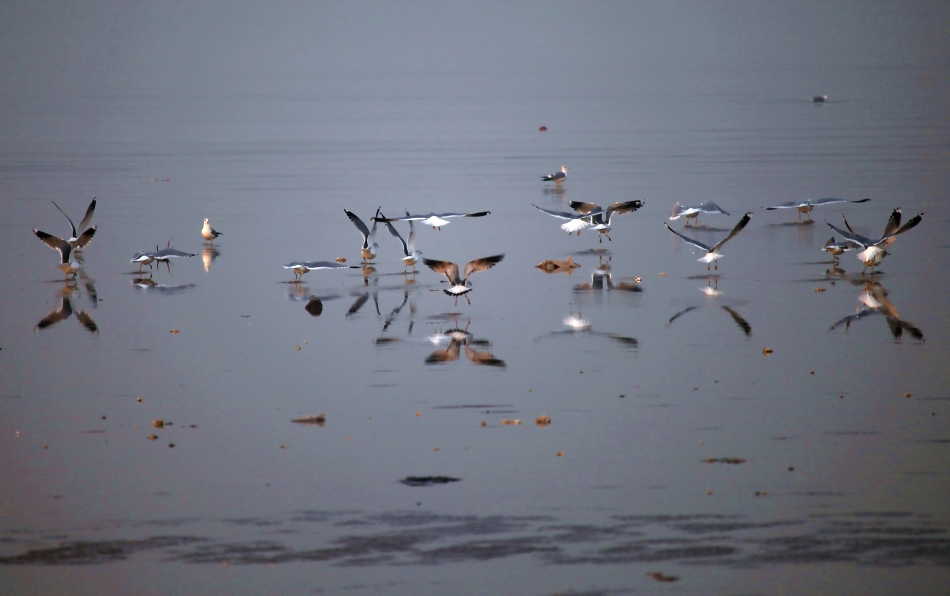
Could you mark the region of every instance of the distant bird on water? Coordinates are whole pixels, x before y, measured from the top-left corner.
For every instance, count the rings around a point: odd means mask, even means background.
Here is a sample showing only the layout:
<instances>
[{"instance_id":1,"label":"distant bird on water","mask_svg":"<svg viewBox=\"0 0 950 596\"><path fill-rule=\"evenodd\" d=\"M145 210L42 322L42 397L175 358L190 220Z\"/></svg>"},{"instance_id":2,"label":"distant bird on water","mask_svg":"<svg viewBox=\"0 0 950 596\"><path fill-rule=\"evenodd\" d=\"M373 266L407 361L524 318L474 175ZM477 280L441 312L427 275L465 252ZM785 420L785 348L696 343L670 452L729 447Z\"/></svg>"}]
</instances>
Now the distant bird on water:
<instances>
[{"instance_id":1,"label":"distant bird on water","mask_svg":"<svg viewBox=\"0 0 950 596\"><path fill-rule=\"evenodd\" d=\"M454 296L456 306L458 297L466 294L473 289L468 285L468 277L473 273L490 269L504 258L504 254L492 256L473 260L467 263L464 270L464 276L460 278L458 265L451 262L428 259L423 259L424 264L437 273L445 275L451 285L448 289L443 290L447 295ZM466 295L466 300L471 303Z\"/></svg>"},{"instance_id":2,"label":"distant bird on water","mask_svg":"<svg viewBox=\"0 0 950 596\"><path fill-rule=\"evenodd\" d=\"M664 223L668 230L680 237L690 244L708 252L698 260L707 263L707 271L714 262L718 271L718 260L723 256L718 250L729 240L738 234L750 221L752 213L748 212L743 216L730 233L730 234L711 247L708 246L694 239L688 237L674 230L665 222Z\"/></svg>"},{"instance_id":3,"label":"distant bird on water","mask_svg":"<svg viewBox=\"0 0 950 596\"><path fill-rule=\"evenodd\" d=\"M209 219L205 218L201 232L202 237L207 241L213 244L215 239L222 234L212 228L209 222Z\"/></svg>"},{"instance_id":4,"label":"distant bird on water","mask_svg":"<svg viewBox=\"0 0 950 596\"><path fill-rule=\"evenodd\" d=\"M566 174L569 169L570 168L564 164L559 172L554 173L542 176L541 179L544 181L553 181L557 186L561 186L566 179Z\"/></svg>"},{"instance_id":5,"label":"distant bird on water","mask_svg":"<svg viewBox=\"0 0 950 596\"><path fill-rule=\"evenodd\" d=\"M66 213L53 201L54 206L66 217L71 227L71 236L67 241L75 251L85 248L91 241L95 233L96 227L85 229L80 236L79 232L88 226L93 216L96 206L96 199L94 198L89 205L83 218L80 223L78 229Z\"/></svg>"},{"instance_id":6,"label":"distant bird on water","mask_svg":"<svg viewBox=\"0 0 950 596\"><path fill-rule=\"evenodd\" d=\"M685 226L690 227L690 219L694 220L693 226L698 225L698 216L703 213L729 216L730 214L721 208L710 199L696 206L683 206L676 202L668 219L675 220L682 216L685 216Z\"/></svg>"},{"instance_id":7,"label":"distant bird on water","mask_svg":"<svg viewBox=\"0 0 950 596\"><path fill-rule=\"evenodd\" d=\"M835 198L823 198L818 200L790 201L766 208L766 210L789 209L795 209L799 212L797 221L801 222L801 216L803 213L807 215L806 223L811 221L810 213L815 207L832 204L849 202L854 203L864 203L870 201L870 198L849 201L845 199Z\"/></svg>"},{"instance_id":8,"label":"distant bird on water","mask_svg":"<svg viewBox=\"0 0 950 596\"><path fill-rule=\"evenodd\" d=\"M825 95L821 95L823 96L812 96L809 100L813 103L822 103L826 102L829 98L829 96Z\"/></svg>"}]
</instances>

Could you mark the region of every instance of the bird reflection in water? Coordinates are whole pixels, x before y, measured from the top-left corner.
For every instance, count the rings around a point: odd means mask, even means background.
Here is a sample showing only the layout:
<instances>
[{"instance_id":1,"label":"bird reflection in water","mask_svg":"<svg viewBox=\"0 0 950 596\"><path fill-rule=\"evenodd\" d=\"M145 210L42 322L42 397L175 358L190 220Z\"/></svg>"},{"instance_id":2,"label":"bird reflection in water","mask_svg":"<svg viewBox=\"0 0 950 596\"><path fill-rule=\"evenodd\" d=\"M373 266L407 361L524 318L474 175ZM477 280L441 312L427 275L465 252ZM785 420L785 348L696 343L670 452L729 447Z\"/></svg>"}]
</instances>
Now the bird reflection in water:
<instances>
[{"instance_id":1,"label":"bird reflection in water","mask_svg":"<svg viewBox=\"0 0 950 596\"><path fill-rule=\"evenodd\" d=\"M591 281L574 285L574 292L585 292L618 291L638 293L643 291L640 277L624 280L622 279L615 283L610 272L610 261L612 257L607 253L607 262L604 261L604 254L599 255L599 262L597 267L591 274Z\"/></svg>"},{"instance_id":2,"label":"bird reflection in water","mask_svg":"<svg viewBox=\"0 0 950 596\"><path fill-rule=\"evenodd\" d=\"M132 284L135 289L146 291L155 292L168 295L177 293L195 287L195 284L181 284L177 285L161 284L154 281L151 276L147 277L132 278Z\"/></svg>"},{"instance_id":3,"label":"bird reflection in water","mask_svg":"<svg viewBox=\"0 0 950 596\"><path fill-rule=\"evenodd\" d=\"M622 344L625 348L636 350L639 346L639 341L635 338L614 333L597 331L592 330L589 320L583 318L580 312L576 315L572 312L561 321L567 329L553 332L540 336L535 339L536 342L544 338L585 335L598 336L607 337Z\"/></svg>"},{"instance_id":4,"label":"bird reflection in water","mask_svg":"<svg viewBox=\"0 0 950 596\"><path fill-rule=\"evenodd\" d=\"M722 305L720 308L728 313L743 332L747 336L751 335L752 330L751 326L744 317L731 307ZM700 291L710 297L716 298L721 297L722 292L718 290L718 279L715 279L715 285L712 279L707 279L707 286L700 288ZM689 312L702 308L701 306L690 306L674 314L667 322L668 327L673 321Z\"/></svg>"},{"instance_id":5,"label":"bird reflection in water","mask_svg":"<svg viewBox=\"0 0 950 596\"><path fill-rule=\"evenodd\" d=\"M205 271L209 273L211 265L216 258L220 255L220 251L212 245L207 245L203 248L202 255L202 259Z\"/></svg>"},{"instance_id":6,"label":"bird reflection in water","mask_svg":"<svg viewBox=\"0 0 950 596\"><path fill-rule=\"evenodd\" d=\"M85 311L78 309L74 311L71 298L73 293L78 291L77 286L70 284L66 284L59 293L60 303L59 307L51 311L38 322L34 331L39 331L50 327L62 321L67 319L74 314L79 322L89 331L96 334L99 333L98 327L90 315Z\"/></svg>"},{"instance_id":7,"label":"bird reflection in water","mask_svg":"<svg viewBox=\"0 0 950 596\"><path fill-rule=\"evenodd\" d=\"M881 315L885 317L892 336L897 340L902 337L905 330L915 339L924 341L924 336L921 330L912 323L902 319L893 303L887 297L888 292L879 282L861 282L862 290L858 296L860 304L855 313L844 317L831 326L830 331L844 325L846 332L853 322L872 315Z\"/></svg>"},{"instance_id":8,"label":"bird reflection in water","mask_svg":"<svg viewBox=\"0 0 950 596\"><path fill-rule=\"evenodd\" d=\"M438 364L456 361L460 359L463 347L467 359L476 365L489 366L502 368L506 366L504 361L495 357L488 350L479 350L472 346L486 347L492 344L487 340L475 339L467 329L468 323L465 329L456 327L445 332L440 332L429 337L429 342L438 345L448 342L448 346L435 351L426 358L425 364Z\"/></svg>"}]
</instances>

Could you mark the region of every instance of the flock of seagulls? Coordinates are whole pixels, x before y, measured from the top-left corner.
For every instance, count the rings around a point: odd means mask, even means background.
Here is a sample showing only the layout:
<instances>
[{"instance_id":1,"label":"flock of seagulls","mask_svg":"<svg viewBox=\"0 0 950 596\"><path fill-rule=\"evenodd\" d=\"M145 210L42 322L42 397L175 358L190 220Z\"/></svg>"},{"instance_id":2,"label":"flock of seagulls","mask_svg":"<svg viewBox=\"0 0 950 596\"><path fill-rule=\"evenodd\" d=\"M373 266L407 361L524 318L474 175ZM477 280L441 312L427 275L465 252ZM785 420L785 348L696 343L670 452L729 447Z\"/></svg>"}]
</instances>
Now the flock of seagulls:
<instances>
[{"instance_id":1,"label":"flock of seagulls","mask_svg":"<svg viewBox=\"0 0 950 596\"><path fill-rule=\"evenodd\" d=\"M404 216L386 217L379 207L371 219L371 228L355 213L344 209L345 214L362 236L360 252L364 266L376 258L379 246L376 240L377 227L380 222L402 245L404 274L417 273L416 265L421 261L434 272L445 276L449 286L443 292L457 300L463 295L470 304L468 294L473 289L469 279L472 274L490 269L503 260L504 253L468 261L460 273L459 265L450 261L422 258L422 251L418 250L415 221L439 230L458 217L477 218L489 215L490 211L411 214L407 209ZM832 256L834 264L844 252L856 250L858 259L865 266L862 275L870 268L872 275L888 253L887 249L899 235L917 226L922 221L922 212L902 225L900 208L893 210L881 237L869 238L855 233L845 217L845 229L827 224L843 241L837 241L834 235L820 248ZM606 207L591 202L569 201L568 205L573 211L559 211L532 205L545 214L565 221L559 227L570 235L588 228L598 231L598 242L602 244L604 236L611 242L610 233L614 217L640 210L646 202L640 200L614 202ZM33 228L33 233L47 246L59 252L60 260L57 266L68 278L75 277L82 265L75 255L90 244L98 228L90 225L96 208L96 199L92 199L78 228L58 204L53 203L71 225L68 240ZM726 236L711 246L672 228L667 222L663 225L672 233L705 253L697 261L707 264L707 272L714 266L717 271L722 247L748 225L753 214L747 211ZM848 201L840 198L824 198L816 200L791 201L764 208L768 210L795 209L798 215L797 223L811 224L811 212L816 207L844 203L866 203L869 198ZM673 221L685 217L685 227L698 228L698 218L700 214L729 216L729 212L709 200L694 206L684 206L676 202L668 219ZM139 265L139 274L144 266L164 262L170 268L171 259L194 257L195 253L189 253L172 248L170 239L166 248L137 252L130 261ZM336 270L361 268L357 265L345 265L342 257L336 261L294 261L282 266L294 272L294 283L299 283L305 273L321 269ZM206 217L200 232L205 243L212 245L222 233L214 229ZM543 176L541 180L554 182L558 187L564 183L569 168L565 164L559 172ZM393 224L402 221L408 222L408 234L405 239Z\"/></svg>"}]
</instances>

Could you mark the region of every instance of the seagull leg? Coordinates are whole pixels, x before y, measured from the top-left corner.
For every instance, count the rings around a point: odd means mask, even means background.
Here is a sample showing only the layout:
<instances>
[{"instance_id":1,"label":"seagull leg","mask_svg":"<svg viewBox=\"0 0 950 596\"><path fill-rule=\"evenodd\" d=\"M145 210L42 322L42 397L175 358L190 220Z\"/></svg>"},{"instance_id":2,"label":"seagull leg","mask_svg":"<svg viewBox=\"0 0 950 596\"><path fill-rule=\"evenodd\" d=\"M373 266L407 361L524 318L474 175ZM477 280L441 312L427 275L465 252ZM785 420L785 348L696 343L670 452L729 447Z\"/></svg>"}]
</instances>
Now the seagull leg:
<instances>
[{"instance_id":1,"label":"seagull leg","mask_svg":"<svg viewBox=\"0 0 950 596\"><path fill-rule=\"evenodd\" d=\"M470 300L466 294L465 296L467 301L470 306L470 303L471 305Z\"/></svg>"}]
</instances>

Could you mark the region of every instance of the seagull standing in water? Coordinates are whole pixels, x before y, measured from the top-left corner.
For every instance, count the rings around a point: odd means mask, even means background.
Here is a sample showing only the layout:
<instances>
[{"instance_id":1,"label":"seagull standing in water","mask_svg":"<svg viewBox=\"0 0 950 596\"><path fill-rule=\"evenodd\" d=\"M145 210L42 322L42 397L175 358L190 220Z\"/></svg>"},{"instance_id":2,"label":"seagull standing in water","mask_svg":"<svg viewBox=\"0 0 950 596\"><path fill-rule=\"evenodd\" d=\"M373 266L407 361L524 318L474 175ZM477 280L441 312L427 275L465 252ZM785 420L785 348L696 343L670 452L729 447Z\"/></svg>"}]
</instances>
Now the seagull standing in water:
<instances>
[{"instance_id":1,"label":"seagull standing in water","mask_svg":"<svg viewBox=\"0 0 950 596\"><path fill-rule=\"evenodd\" d=\"M853 232L845 219L848 231L841 230L828 222L828 226L847 240L854 243L864 250L857 254L857 258L865 265L862 274L870 267L873 275L875 267L881 264L884 257L888 255L886 248L895 241L897 236L921 223L923 213L917 215L902 226L900 224L902 218L901 209L896 207L892 213L885 228L883 236L877 240L867 238Z\"/></svg>"},{"instance_id":2,"label":"seagull standing in water","mask_svg":"<svg viewBox=\"0 0 950 596\"><path fill-rule=\"evenodd\" d=\"M464 270L464 276L460 278L458 265L451 262L428 259L423 259L424 264L437 273L445 275L451 285L448 289L442 290L448 295L454 296L456 306L458 297L466 294L473 289L468 285L468 277L473 273L490 269L504 258L504 254L492 256L473 260L467 263ZM466 299L470 305L470 301L466 295Z\"/></svg>"},{"instance_id":3,"label":"seagull standing in water","mask_svg":"<svg viewBox=\"0 0 950 596\"><path fill-rule=\"evenodd\" d=\"M390 222L399 221L420 221L424 224L430 226L434 229L440 230L442 226L449 224L448 218L465 217L482 217L490 214L490 210L481 212L465 213L443 213L437 214L433 213L418 215L411 215L407 212L406 217L390 218L380 217L378 212L376 217L374 217L374 221Z\"/></svg>"},{"instance_id":4,"label":"seagull standing in water","mask_svg":"<svg viewBox=\"0 0 950 596\"><path fill-rule=\"evenodd\" d=\"M570 168L564 164L559 172L554 173L542 176L541 179L544 181L551 181L555 182L556 186L560 187L566 179L566 173Z\"/></svg>"},{"instance_id":5,"label":"seagull standing in water","mask_svg":"<svg viewBox=\"0 0 950 596\"><path fill-rule=\"evenodd\" d=\"M96 230L95 226L87 229L80 235L78 232L88 226L93 216L96 206L96 199L94 198L89 205L85 214L79 225L78 229L66 213L53 201L54 206L66 217L71 227L71 236L67 241L74 250L78 251L85 247L91 242Z\"/></svg>"},{"instance_id":6,"label":"seagull standing in water","mask_svg":"<svg viewBox=\"0 0 950 596\"><path fill-rule=\"evenodd\" d=\"M733 229L730 234L711 247L708 246L694 239L688 237L674 230L665 222L664 223L668 230L682 238L688 243L696 247L706 251L706 254L697 261L707 262L707 271L709 270L710 264L715 263L716 270L718 270L718 261L723 255L718 251L726 242L738 234L750 221L752 213L748 211L740 220Z\"/></svg>"},{"instance_id":7,"label":"seagull standing in water","mask_svg":"<svg viewBox=\"0 0 950 596\"><path fill-rule=\"evenodd\" d=\"M403 247L404 254L403 261L405 265L404 273L411 265L414 273L417 272L415 266L418 262L422 253L415 248L417 236L414 230L414 224L412 219L408 220L410 232L408 236L408 240L404 240L389 220L383 220L390 233L400 241ZM407 210L405 215L410 216Z\"/></svg>"},{"instance_id":8,"label":"seagull standing in water","mask_svg":"<svg viewBox=\"0 0 950 596\"><path fill-rule=\"evenodd\" d=\"M701 213L714 214L729 216L730 214L721 208L710 199L698 205L689 207L681 206L678 201L675 203L669 219L676 220L681 216L685 216L685 226L690 228L690 219L694 219L693 228L698 224L698 217Z\"/></svg>"},{"instance_id":9,"label":"seagull standing in water","mask_svg":"<svg viewBox=\"0 0 950 596\"><path fill-rule=\"evenodd\" d=\"M201 232L202 237L208 242L213 243L216 238L222 234L212 228L209 222L209 219L205 218Z\"/></svg>"},{"instance_id":10,"label":"seagull standing in water","mask_svg":"<svg viewBox=\"0 0 950 596\"><path fill-rule=\"evenodd\" d=\"M370 261L374 259L376 255L376 249L379 245L375 242L375 238L377 229L376 224L377 220L375 216L373 219L374 223L371 232L367 227L365 223L357 216L353 213L345 209L344 211L352 223L353 223L363 236L363 243L361 249L361 256L364 261ZM377 209L376 216L379 217L379 209Z\"/></svg>"},{"instance_id":11,"label":"seagull standing in water","mask_svg":"<svg viewBox=\"0 0 950 596\"><path fill-rule=\"evenodd\" d=\"M73 258L73 251L72 247L67 241L34 228L33 232L44 244L60 253L60 263L56 266L67 275L67 279L70 275L74 277L81 266L81 263ZM95 234L95 226L90 229Z\"/></svg>"},{"instance_id":12,"label":"seagull standing in water","mask_svg":"<svg viewBox=\"0 0 950 596\"><path fill-rule=\"evenodd\" d=\"M850 202L855 203L864 203L870 201L870 198L849 201L845 199L835 198L824 198L813 201L809 200L801 201L790 201L766 208L766 210L786 209L795 208L798 212L798 217L796 221L802 222L801 217L803 213L807 216L806 222L812 222L810 212L816 207L831 204Z\"/></svg>"},{"instance_id":13,"label":"seagull standing in water","mask_svg":"<svg viewBox=\"0 0 950 596\"><path fill-rule=\"evenodd\" d=\"M599 232L598 237L599 243L603 243L600 234L607 236L608 240L612 241L609 235L611 220L614 215L628 213L637 210L645 204L640 200L632 200L634 201L616 202L605 208L595 204L576 201L570 201L569 206L579 213L590 216L590 220L594 230Z\"/></svg>"}]
</instances>

